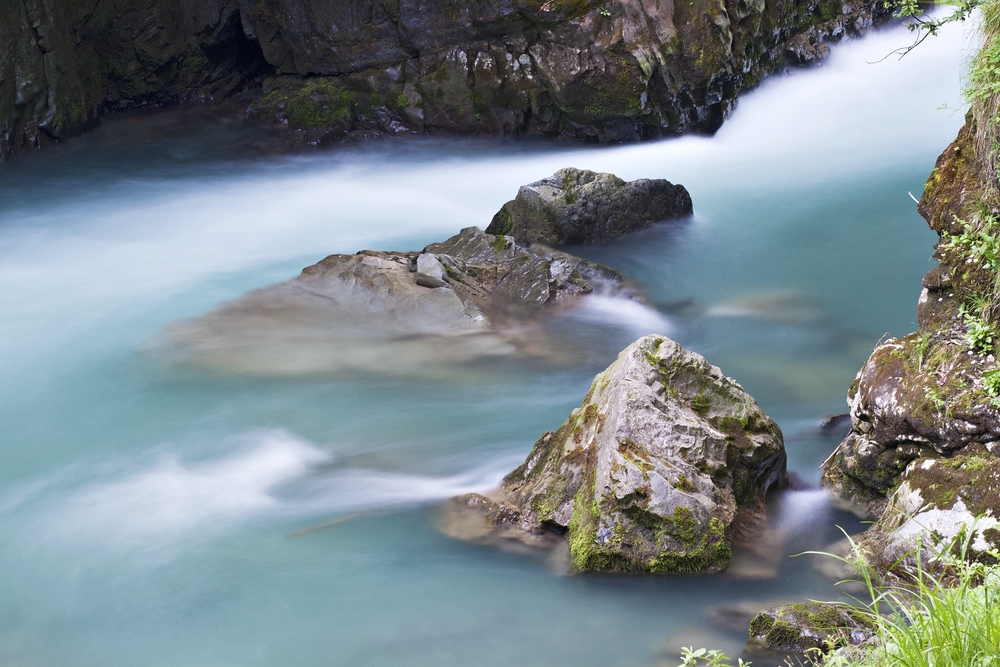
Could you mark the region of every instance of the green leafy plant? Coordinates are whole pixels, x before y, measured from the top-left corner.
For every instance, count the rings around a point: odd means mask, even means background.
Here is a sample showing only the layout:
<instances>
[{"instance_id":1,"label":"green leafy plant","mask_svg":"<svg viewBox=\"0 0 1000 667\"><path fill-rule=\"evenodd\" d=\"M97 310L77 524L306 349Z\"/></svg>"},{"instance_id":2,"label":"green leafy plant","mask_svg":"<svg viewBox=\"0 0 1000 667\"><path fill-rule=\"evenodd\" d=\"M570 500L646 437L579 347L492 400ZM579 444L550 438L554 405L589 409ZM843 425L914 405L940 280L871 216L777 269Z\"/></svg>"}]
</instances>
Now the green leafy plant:
<instances>
[{"instance_id":1,"label":"green leafy plant","mask_svg":"<svg viewBox=\"0 0 1000 667\"><path fill-rule=\"evenodd\" d=\"M924 389L924 396L927 401L931 403L938 412L944 411L947 405L945 400L941 396L939 388L929 386Z\"/></svg>"},{"instance_id":2,"label":"green leafy plant","mask_svg":"<svg viewBox=\"0 0 1000 667\"><path fill-rule=\"evenodd\" d=\"M993 349L993 328L980 318L970 317L965 321L968 327L967 338L969 345L974 350L983 353L990 353Z\"/></svg>"},{"instance_id":3,"label":"green leafy plant","mask_svg":"<svg viewBox=\"0 0 1000 667\"><path fill-rule=\"evenodd\" d=\"M719 650L701 648L695 649L690 648L682 648L681 663L678 667L731 667L732 664L727 656ZM751 663L738 658L737 667L750 667Z\"/></svg>"},{"instance_id":4,"label":"green leafy plant","mask_svg":"<svg viewBox=\"0 0 1000 667\"><path fill-rule=\"evenodd\" d=\"M995 398L1000 396L1000 369L991 369L983 372L983 385L986 392L991 396Z\"/></svg>"},{"instance_id":5,"label":"green leafy plant","mask_svg":"<svg viewBox=\"0 0 1000 667\"><path fill-rule=\"evenodd\" d=\"M985 319L982 313L987 309L978 299L974 299L967 303L963 303L960 307L959 312L967 329L966 336L967 343L972 350L984 354L991 353L994 349L995 327ZM973 304L970 308L969 302Z\"/></svg>"},{"instance_id":6,"label":"green leafy plant","mask_svg":"<svg viewBox=\"0 0 1000 667\"><path fill-rule=\"evenodd\" d=\"M935 35L947 24L955 22L963 22L972 15L975 10L991 0L933 0L929 2L922 0L884 0L883 7L888 10L892 10L895 18L906 19L907 27L918 35L912 45L893 51L900 56L904 55L924 41L927 37ZM928 9L945 4L952 6L953 10L950 14L932 16L927 13Z\"/></svg>"},{"instance_id":7,"label":"green leafy plant","mask_svg":"<svg viewBox=\"0 0 1000 667\"><path fill-rule=\"evenodd\" d=\"M942 233L941 250L958 251L966 262L975 264L980 268L996 271L1000 266L1000 238L997 234L999 225L996 216L987 208L982 205L978 216L979 220L974 223L955 216L954 221L962 231L958 234Z\"/></svg>"},{"instance_id":8,"label":"green leafy plant","mask_svg":"<svg viewBox=\"0 0 1000 667\"><path fill-rule=\"evenodd\" d=\"M916 339L914 350L917 361L917 370L922 372L927 353L930 348L931 338L931 334L925 331L919 334Z\"/></svg>"}]
</instances>

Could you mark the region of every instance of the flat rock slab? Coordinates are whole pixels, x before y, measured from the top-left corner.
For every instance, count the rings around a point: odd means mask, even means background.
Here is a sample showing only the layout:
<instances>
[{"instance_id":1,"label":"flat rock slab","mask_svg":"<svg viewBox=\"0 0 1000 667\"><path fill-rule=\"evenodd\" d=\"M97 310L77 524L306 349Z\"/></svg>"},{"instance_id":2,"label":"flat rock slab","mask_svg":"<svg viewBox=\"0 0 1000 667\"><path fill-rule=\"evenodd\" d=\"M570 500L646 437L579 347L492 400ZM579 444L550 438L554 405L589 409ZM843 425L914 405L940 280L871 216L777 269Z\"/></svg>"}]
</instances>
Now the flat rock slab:
<instances>
[{"instance_id":1,"label":"flat rock slab","mask_svg":"<svg viewBox=\"0 0 1000 667\"><path fill-rule=\"evenodd\" d=\"M636 298L618 272L543 246L523 247L509 237L491 235L471 226L448 240L414 252L363 251L353 255L332 255L309 267L293 280L256 290L201 317L176 323L167 330L165 345L182 360L213 369L270 375L290 375L352 371L391 374L422 372L483 360L547 354L551 351L536 324L537 315L570 307L597 287L613 293L618 285L624 298Z\"/></svg>"}]
</instances>

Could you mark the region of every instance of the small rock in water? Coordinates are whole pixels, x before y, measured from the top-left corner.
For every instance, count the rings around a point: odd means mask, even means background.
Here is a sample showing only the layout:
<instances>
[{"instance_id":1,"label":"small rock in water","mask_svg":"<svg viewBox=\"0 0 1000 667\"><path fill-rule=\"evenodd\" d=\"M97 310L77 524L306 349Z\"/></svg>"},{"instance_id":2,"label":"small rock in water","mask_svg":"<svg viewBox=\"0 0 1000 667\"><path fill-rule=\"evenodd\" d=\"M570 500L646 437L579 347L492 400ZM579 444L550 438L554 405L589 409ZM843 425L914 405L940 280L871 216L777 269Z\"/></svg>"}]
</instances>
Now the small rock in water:
<instances>
[{"instance_id":1,"label":"small rock in water","mask_svg":"<svg viewBox=\"0 0 1000 667\"><path fill-rule=\"evenodd\" d=\"M630 345L607 370L596 377L589 393L559 430L542 435L525 463L509 474L488 499L475 493L457 498L448 506L451 512L467 511L480 517L477 530L496 531L505 535L520 531L527 540L566 538L574 570L637 571L664 573L723 570L730 562L734 535L763 516L765 494L784 480L786 459L781 432L741 387L700 356L661 336L647 336Z\"/></svg>"},{"instance_id":2,"label":"small rock in water","mask_svg":"<svg viewBox=\"0 0 1000 667\"><path fill-rule=\"evenodd\" d=\"M720 604L710 608L707 612L706 617L709 623L719 629L732 632L739 635L745 635L752 619L765 609L787 603L787 600L778 600L772 599L767 601L757 600L742 600Z\"/></svg>"},{"instance_id":3,"label":"small rock in water","mask_svg":"<svg viewBox=\"0 0 1000 667\"><path fill-rule=\"evenodd\" d=\"M849 430L850 426L851 418L849 413L843 413L841 414L829 416L824 419L821 424L821 429L827 432L840 429Z\"/></svg>"},{"instance_id":4,"label":"small rock in water","mask_svg":"<svg viewBox=\"0 0 1000 667\"><path fill-rule=\"evenodd\" d=\"M860 645L872 640L876 631L874 621L859 611L846 606L820 602L785 605L761 611L750 623L747 649L748 653L795 655L801 656L816 651L824 653L841 646Z\"/></svg>"},{"instance_id":5,"label":"small rock in water","mask_svg":"<svg viewBox=\"0 0 1000 667\"><path fill-rule=\"evenodd\" d=\"M705 313L712 317L749 317L782 322L797 323L817 321L823 317L823 312L813 299L799 291L755 292L710 306Z\"/></svg>"}]
</instances>

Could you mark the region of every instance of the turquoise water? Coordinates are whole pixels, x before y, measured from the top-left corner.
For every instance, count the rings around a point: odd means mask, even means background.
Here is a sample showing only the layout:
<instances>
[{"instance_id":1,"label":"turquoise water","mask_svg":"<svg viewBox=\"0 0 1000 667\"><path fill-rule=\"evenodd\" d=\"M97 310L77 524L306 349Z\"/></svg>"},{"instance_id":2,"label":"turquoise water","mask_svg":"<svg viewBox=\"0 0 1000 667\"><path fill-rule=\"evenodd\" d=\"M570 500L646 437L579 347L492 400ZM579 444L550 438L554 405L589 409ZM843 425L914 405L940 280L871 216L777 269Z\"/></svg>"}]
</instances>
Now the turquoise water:
<instances>
[{"instance_id":1,"label":"turquoise water","mask_svg":"<svg viewBox=\"0 0 1000 667\"><path fill-rule=\"evenodd\" d=\"M845 411L845 389L880 336L912 331L920 285L934 240L912 204L936 158L961 125L959 90L964 35L950 31L901 60L870 64L911 37L896 29L838 48L827 66L773 79L744 101L716 137L607 148L435 139L385 142L294 156L267 156L267 138L231 114L192 110L119 117L62 147L0 166L0 611L0 664L34 667L424 665L646 666L669 663L678 643L739 646L738 634L713 627L706 614L719 603L836 595L807 559L782 559L779 578L563 576L544 561L450 540L435 530L435 503L457 493L490 488L524 457L541 431L557 427L618 350L646 332L668 333L742 382L785 431L791 469L809 483L839 437L818 428L822 417ZM489 218L519 187L567 165L613 172L625 178L664 177L689 187L696 215L613 243L572 250L622 271L642 284L656 311L608 299L568 317L582 361L572 366L514 367L441 377L261 377L201 373L172 366L155 353L164 326L296 273L329 253L371 248L417 248ZM832 509L821 492L804 492L784 497L780 514L786 553L825 546L837 537L836 524L858 525ZM287 535L340 517L351 520L294 538Z\"/></svg>"}]
</instances>

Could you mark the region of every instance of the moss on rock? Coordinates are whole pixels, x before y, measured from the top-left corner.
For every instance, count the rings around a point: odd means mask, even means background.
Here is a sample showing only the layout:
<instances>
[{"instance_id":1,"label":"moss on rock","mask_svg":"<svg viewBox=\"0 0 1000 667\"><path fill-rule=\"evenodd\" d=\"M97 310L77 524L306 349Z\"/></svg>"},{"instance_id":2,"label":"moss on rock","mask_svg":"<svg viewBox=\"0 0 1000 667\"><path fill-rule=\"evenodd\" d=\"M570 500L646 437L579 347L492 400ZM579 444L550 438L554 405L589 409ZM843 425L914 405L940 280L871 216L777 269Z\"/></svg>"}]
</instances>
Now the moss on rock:
<instances>
[{"instance_id":1,"label":"moss on rock","mask_svg":"<svg viewBox=\"0 0 1000 667\"><path fill-rule=\"evenodd\" d=\"M821 654L845 646L865 643L875 635L876 625L872 619L857 610L847 606L820 602L799 603L763 610L752 619L749 629L748 652L755 653L794 655L799 656Z\"/></svg>"},{"instance_id":2,"label":"moss on rock","mask_svg":"<svg viewBox=\"0 0 1000 667\"><path fill-rule=\"evenodd\" d=\"M641 571L657 573L716 571L725 568L731 557L731 546L740 518L759 513L766 492L785 478L785 459L780 430L739 386L701 358L662 336L647 336L628 347L610 368L597 377L582 404L557 431L542 435L524 464L508 475L493 495L522 516L521 528L531 534L554 532L566 536L573 568L579 571Z\"/></svg>"}]
</instances>

